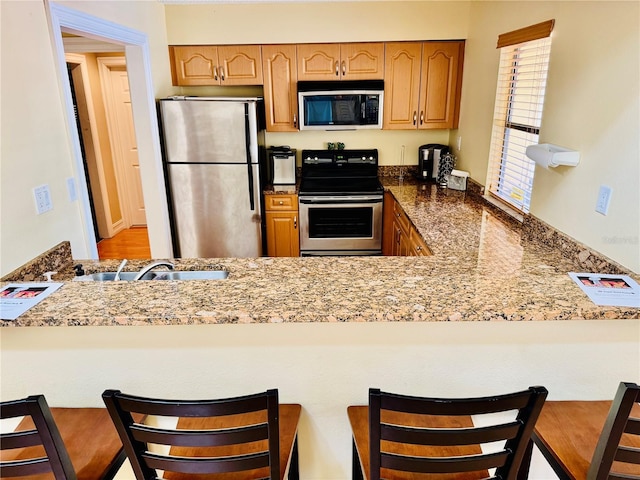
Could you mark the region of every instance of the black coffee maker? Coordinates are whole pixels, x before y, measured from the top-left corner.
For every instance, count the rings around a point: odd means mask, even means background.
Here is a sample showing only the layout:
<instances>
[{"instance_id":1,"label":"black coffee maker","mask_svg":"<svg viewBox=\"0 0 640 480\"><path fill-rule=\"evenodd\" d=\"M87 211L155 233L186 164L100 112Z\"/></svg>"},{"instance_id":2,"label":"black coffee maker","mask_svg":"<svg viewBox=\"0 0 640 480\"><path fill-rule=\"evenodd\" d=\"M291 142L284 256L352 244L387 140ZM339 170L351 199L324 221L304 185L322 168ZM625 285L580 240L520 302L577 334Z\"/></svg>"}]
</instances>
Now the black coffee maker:
<instances>
[{"instance_id":1,"label":"black coffee maker","mask_svg":"<svg viewBox=\"0 0 640 480\"><path fill-rule=\"evenodd\" d=\"M438 144L427 144L419 147L418 154L418 162L417 179L424 181L435 181L437 177L440 158L446 154L451 152L449 146Z\"/></svg>"}]
</instances>

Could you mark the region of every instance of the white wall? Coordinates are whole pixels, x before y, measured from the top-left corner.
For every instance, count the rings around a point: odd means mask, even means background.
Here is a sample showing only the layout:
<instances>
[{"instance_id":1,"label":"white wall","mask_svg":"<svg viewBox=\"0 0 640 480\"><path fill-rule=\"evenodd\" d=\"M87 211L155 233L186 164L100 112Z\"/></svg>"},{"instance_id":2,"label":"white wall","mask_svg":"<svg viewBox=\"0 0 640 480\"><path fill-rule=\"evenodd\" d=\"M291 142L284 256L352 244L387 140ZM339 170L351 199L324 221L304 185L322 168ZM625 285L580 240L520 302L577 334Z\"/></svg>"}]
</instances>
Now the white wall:
<instances>
[{"instance_id":1,"label":"white wall","mask_svg":"<svg viewBox=\"0 0 640 480\"><path fill-rule=\"evenodd\" d=\"M87 256L78 201L70 202L66 188L66 179L74 175L73 165L56 73L43 1L0 1L1 42L1 124L2 140L0 144L1 169L0 182L0 216L2 224L0 242L0 271L5 274L62 241L69 240L74 248ZM50 187L53 210L37 216L32 188L46 183Z\"/></svg>"},{"instance_id":2,"label":"white wall","mask_svg":"<svg viewBox=\"0 0 640 480\"><path fill-rule=\"evenodd\" d=\"M0 252L0 274L5 274L35 257L65 239L71 242L72 251L74 258L89 258L88 241L84 236L79 201L70 202L65 181L70 177L81 178L75 170L64 107L59 86L54 55L45 10L45 2L38 0L10 1L0 1L2 46L1 55L1 115L2 125L0 194L2 226ZM69 7L136 29L147 34L150 43L151 67L157 96L166 96L170 91L170 77L163 6L157 2L74 2L67 2ZM47 183L52 192L53 210L41 215L36 215L32 188Z\"/></svg>"},{"instance_id":3,"label":"white wall","mask_svg":"<svg viewBox=\"0 0 640 480\"><path fill-rule=\"evenodd\" d=\"M556 22L552 37L550 66L540 139L542 143L553 143L580 151L581 159L578 167L536 168L531 208L531 213L552 226L636 272L640 272L640 5L636 2L598 2L559 1L551 2L473 2L466 53L460 127L451 137L462 136L462 149L459 153L460 167L471 172L471 177L485 184L499 56L496 43L499 34L553 18ZM613 192L608 216L594 212L600 184L612 186Z\"/></svg>"},{"instance_id":4,"label":"white wall","mask_svg":"<svg viewBox=\"0 0 640 480\"><path fill-rule=\"evenodd\" d=\"M300 474L304 480L335 480L351 478L351 435L346 411L347 405L366 404L368 388L375 387L400 393L435 396L473 396L520 390L532 385L543 385L550 391L548 399L611 399L620 381L640 382L640 320L517 322L457 322L209 325L89 327L29 327L0 329L0 396L5 400L43 392L52 406L101 406L101 392L110 387L130 393L171 398L215 398L245 394L278 387L282 403L300 403L303 409L299 431Z\"/></svg>"}]
</instances>

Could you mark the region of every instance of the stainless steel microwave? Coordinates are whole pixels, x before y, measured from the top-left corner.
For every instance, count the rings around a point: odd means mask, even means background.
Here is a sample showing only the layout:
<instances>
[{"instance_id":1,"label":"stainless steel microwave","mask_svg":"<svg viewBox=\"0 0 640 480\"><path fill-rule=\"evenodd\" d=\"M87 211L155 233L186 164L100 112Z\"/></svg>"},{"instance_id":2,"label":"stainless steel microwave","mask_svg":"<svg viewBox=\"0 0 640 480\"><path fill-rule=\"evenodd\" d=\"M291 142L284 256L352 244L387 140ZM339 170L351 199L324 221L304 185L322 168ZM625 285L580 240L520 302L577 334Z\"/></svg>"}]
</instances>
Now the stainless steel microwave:
<instances>
[{"instance_id":1,"label":"stainless steel microwave","mask_svg":"<svg viewBox=\"0 0 640 480\"><path fill-rule=\"evenodd\" d=\"M345 130L368 129L381 129L383 118L383 98L384 82L381 80L343 81L298 81L298 99L300 126L300 130Z\"/></svg>"}]
</instances>

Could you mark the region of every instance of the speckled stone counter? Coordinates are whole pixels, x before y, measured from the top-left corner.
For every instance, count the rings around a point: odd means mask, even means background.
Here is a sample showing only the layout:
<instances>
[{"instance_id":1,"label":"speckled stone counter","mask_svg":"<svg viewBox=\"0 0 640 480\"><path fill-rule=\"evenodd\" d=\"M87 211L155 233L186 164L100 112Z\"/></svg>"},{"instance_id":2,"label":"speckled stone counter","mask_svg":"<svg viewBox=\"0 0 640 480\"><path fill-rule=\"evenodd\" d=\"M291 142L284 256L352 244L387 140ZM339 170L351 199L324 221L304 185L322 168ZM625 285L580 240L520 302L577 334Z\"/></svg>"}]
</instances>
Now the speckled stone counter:
<instances>
[{"instance_id":1,"label":"speckled stone counter","mask_svg":"<svg viewBox=\"0 0 640 480\"><path fill-rule=\"evenodd\" d=\"M592 319L638 319L639 309L596 306L592 303L566 273L581 270L558 250L523 237L520 224L464 192L440 189L433 185L413 185L387 180L384 185L397 199L433 252L432 257L330 257L176 260L176 269L224 268L230 272L228 280L202 281L76 282L70 267L57 277L66 281L61 289L15 321L0 323L4 326L154 325L305 322L424 322L469 321L536 321ZM86 272L116 270L117 261L83 261ZM148 261L131 261L124 271L136 271Z\"/></svg>"}]
</instances>

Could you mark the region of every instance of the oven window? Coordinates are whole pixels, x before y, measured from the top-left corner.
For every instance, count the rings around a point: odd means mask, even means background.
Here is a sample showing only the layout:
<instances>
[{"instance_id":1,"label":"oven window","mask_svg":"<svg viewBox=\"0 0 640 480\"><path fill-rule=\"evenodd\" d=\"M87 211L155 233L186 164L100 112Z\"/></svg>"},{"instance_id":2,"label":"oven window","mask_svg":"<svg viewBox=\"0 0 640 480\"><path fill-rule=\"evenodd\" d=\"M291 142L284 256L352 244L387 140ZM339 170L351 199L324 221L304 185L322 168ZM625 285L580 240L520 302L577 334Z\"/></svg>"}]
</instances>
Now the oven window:
<instances>
[{"instance_id":1,"label":"oven window","mask_svg":"<svg viewBox=\"0 0 640 480\"><path fill-rule=\"evenodd\" d=\"M309 209L309 238L358 238L360 237L369 238L373 236L373 207L350 207L332 208L314 207Z\"/></svg>"}]
</instances>

